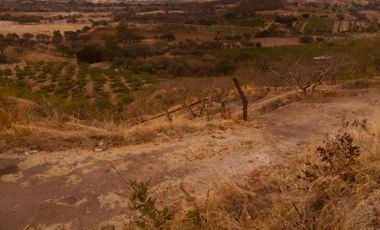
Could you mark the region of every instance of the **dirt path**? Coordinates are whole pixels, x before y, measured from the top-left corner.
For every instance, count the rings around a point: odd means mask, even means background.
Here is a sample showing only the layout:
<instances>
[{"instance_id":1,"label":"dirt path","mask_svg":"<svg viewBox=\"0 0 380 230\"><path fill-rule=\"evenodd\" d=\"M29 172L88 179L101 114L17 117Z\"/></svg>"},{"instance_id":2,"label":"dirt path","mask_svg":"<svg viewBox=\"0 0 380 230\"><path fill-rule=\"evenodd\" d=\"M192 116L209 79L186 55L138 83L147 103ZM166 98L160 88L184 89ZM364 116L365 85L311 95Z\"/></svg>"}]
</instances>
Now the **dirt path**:
<instances>
[{"instance_id":1,"label":"dirt path","mask_svg":"<svg viewBox=\"0 0 380 230\"><path fill-rule=\"evenodd\" d=\"M171 202L183 197L179 187L179 183L185 183L191 193L200 196L205 196L208 190L225 181L232 179L243 179L257 166L281 162L282 156L299 153L324 133L339 129L343 115L349 119L364 118L377 122L377 129L380 123L380 90L372 90L368 93L354 97L332 98L322 103L301 102L290 105L261 116L254 121L247 124L236 124L204 129L197 133L164 141L112 149L101 152L82 150L48 153L38 153L30 155L0 155L0 217L1 229L21 229L29 224L35 224L45 229L52 229L58 225L64 225L71 229L98 227L105 223L125 221L128 216L128 205L125 197L126 185L123 180L133 179L138 180L150 180L156 195Z\"/></svg>"}]
</instances>

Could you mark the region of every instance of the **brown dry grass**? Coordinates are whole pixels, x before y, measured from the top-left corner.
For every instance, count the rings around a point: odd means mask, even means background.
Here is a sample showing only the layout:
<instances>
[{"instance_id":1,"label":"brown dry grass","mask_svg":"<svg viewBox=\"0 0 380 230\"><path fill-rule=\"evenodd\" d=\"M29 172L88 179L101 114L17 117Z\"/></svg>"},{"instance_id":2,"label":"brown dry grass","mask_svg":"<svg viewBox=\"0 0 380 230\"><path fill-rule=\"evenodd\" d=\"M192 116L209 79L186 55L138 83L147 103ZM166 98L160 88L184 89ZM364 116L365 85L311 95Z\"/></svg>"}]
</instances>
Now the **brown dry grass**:
<instances>
[{"instance_id":1,"label":"brown dry grass","mask_svg":"<svg viewBox=\"0 0 380 230\"><path fill-rule=\"evenodd\" d=\"M156 141L161 141L168 140L173 137L180 138L186 135L203 130L229 127L233 125L233 121L222 120L206 121L201 119L196 122L191 122L185 117L178 117L171 122L165 118L155 120L131 127L127 125L117 124L111 121L95 122L85 124L55 110L49 107L44 107L29 101L16 98L0 98L0 152L4 153L6 152L21 153L33 151L56 151L77 148L97 148L101 151L113 147L146 143Z\"/></svg>"},{"instance_id":2,"label":"brown dry grass","mask_svg":"<svg viewBox=\"0 0 380 230\"><path fill-rule=\"evenodd\" d=\"M193 195L187 191L186 185L180 185L186 201L177 203L171 207L175 215L174 220L168 222L168 229L303 229L380 229L380 142L378 121L357 120L350 122L342 119L342 128L335 133L330 133L320 140L310 145L303 155L292 155L285 158L283 162L277 165L262 166L251 173L248 179L240 183L236 183L228 179L220 182L218 186L202 198ZM322 154L324 148L328 152L327 157ZM342 141L342 136L347 138ZM349 143L352 137L353 142Z\"/></svg>"},{"instance_id":3,"label":"brown dry grass","mask_svg":"<svg viewBox=\"0 0 380 230\"><path fill-rule=\"evenodd\" d=\"M345 127L336 134L325 138L324 144L311 146L310 150L303 156L290 157L283 164L272 166L264 166L254 171L246 183L238 184L228 181L213 193L208 195L206 200L198 201L185 192L188 202L173 222L173 229L380 229L380 223L380 144L380 139L376 132L379 127L373 127L366 121L355 121L351 123L345 122ZM354 139L353 146L360 146L360 155L349 166L346 160L350 156L345 150L348 144L340 145L339 152L343 158L334 158L335 166L327 165L315 149L321 146L328 148L339 142L337 137L344 132ZM315 179L310 180L310 170L314 172Z\"/></svg>"},{"instance_id":4,"label":"brown dry grass","mask_svg":"<svg viewBox=\"0 0 380 230\"><path fill-rule=\"evenodd\" d=\"M82 29L84 26L88 26L90 24L86 23L75 24L71 24L64 22L57 22L41 24L26 25L13 22L5 21L1 21L0 24L0 34L15 33L21 35L25 33L31 33L35 34L40 33L46 33L51 34L56 30L60 30L61 32L68 31L74 31Z\"/></svg>"}]
</instances>

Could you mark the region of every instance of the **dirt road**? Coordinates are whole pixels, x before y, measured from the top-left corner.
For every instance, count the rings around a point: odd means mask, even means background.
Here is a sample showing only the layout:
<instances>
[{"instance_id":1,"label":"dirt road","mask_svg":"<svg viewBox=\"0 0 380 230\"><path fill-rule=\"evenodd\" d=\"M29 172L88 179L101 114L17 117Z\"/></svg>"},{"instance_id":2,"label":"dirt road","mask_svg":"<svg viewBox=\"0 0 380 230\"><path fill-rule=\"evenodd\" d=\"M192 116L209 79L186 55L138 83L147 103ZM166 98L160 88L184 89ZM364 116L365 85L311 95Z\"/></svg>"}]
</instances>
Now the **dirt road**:
<instances>
[{"instance_id":1,"label":"dirt road","mask_svg":"<svg viewBox=\"0 0 380 230\"><path fill-rule=\"evenodd\" d=\"M192 194L203 196L217 185L231 179L242 180L257 166L278 163L286 155L300 153L313 142L327 132L331 132L341 127L342 118L353 119L368 118L375 129L379 129L380 119L380 90L372 89L367 93L350 97L330 98L320 102L298 102L263 115L251 117L253 121L245 124L228 121L219 127L206 127L201 131L173 139L163 137L164 141L99 151L81 150L47 153L43 152L17 155L5 154L0 155L0 229L8 230L21 229L30 224L34 224L42 229L54 229L58 226L65 226L69 229L77 229L82 225L85 229L102 226L106 223L119 222L128 219L128 208L127 199L122 195L126 193L126 180L150 180L154 193L161 198L171 202L179 199L183 196L178 185L184 182Z\"/></svg>"}]
</instances>

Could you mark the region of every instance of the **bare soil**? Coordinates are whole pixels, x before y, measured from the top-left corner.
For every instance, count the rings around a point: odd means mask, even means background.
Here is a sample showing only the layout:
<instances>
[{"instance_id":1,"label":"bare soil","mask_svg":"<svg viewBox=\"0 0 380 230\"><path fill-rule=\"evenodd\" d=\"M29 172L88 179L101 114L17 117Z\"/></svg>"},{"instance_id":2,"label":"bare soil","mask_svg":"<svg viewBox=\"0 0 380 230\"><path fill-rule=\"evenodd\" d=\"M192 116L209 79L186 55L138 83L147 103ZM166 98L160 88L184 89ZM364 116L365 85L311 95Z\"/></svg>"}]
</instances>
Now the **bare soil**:
<instances>
[{"instance_id":1,"label":"bare soil","mask_svg":"<svg viewBox=\"0 0 380 230\"><path fill-rule=\"evenodd\" d=\"M264 114L252 113L256 108L252 107L250 122L226 122L219 126L206 126L197 132L172 138L163 136L160 140L138 145L98 150L79 149L57 152L46 152L19 154L0 154L0 202L3 206L0 210L1 229L21 229L30 224L34 224L45 229L53 229L58 226L65 226L69 229L100 227L107 223L125 223L129 216L126 194L127 180L150 181L155 195L160 198L158 203L173 204L180 203L184 197L178 185L185 184L191 193L199 197L205 197L208 191L229 180L242 181L258 166L275 164L282 161L285 156L302 153L304 149L309 147L325 133L334 131L341 127L342 119L368 119L373 128L380 132L380 89L369 89L343 97L333 97L297 102Z\"/></svg>"},{"instance_id":2,"label":"bare soil","mask_svg":"<svg viewBox=\"0 0 380 230\"><path fill-rule=\"evenodd\" d=\"M91 24L87 23L80 23L72 24L64 22L40 23L42 24L21 24L14 22L4 21L0 21L0 34L15 33L19 35L21 35L25 33L31 33L35 34L42 33L52 34L54 30L58 30L62 32L68 31L72 31L81 30L84 26L88 26Z\"/></svg>"}]
</instances>

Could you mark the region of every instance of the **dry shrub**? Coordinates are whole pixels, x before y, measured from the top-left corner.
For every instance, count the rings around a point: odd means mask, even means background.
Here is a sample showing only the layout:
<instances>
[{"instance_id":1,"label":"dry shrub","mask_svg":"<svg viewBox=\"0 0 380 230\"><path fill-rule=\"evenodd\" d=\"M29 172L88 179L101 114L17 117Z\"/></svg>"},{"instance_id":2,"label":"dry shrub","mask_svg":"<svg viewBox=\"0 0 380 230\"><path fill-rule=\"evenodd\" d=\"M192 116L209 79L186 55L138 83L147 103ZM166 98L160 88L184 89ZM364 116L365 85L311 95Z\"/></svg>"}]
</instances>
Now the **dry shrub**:
<instances>
[{"instance_id":1,"label":"dry shrub","mask_svg":"<svg viewBox=\"0 0 380 230\"><path fill-rule=\"evenodd\" d=\"M342 86L344 89L366 89L370 88L370 83L368 81L364 80L356 80L354 81L345 82Z\"/></svg>"},{"instance_id":2,"label":"dry shrub","mask_svg":"<svg viewBox=\"0 0 380 230\"><path fill-rule=\"evenodd\" d=\"M172 137L178 138L186 134L193 133L209 127L211 129L215 127L223 128L228 121L218 122L220 121L206 122L200 120L196 122L180 117L171 122L166 121L165 118L151 121L144 124L138 125L131 127L125 127L121 124L117 124L111 121L105 122L93 122L87 125L73 119L48 107L41 106L32 102L26 100L15 98L0 98L0 152L16 152L14 153L26 152L30 150L45 151L53 151L70 149L75 148L91 148L104 149L117 146L129 145L145 143L155 140L165 140ZM102 148L98 148L100 144Z\"/></svg>"},{"instance_id":3,"label":"dry shrub","mask_svg":"<svg viewBox=\"0 0 380 230\"><path fill-rule=\"evenodd\" d=\"M240 185L231 182L227 183L207 198L206 202L197 202L195 198L191 198L184 210L178 213L176 218L172 223L174 229L332 229L380 229L380 155L379 138L373 131L366 120L344 123L344 127L335 134L327 137L317 149L303 157L296 156L288 158L283 165L271 166L264 166L252 172L249 180Z\"/></svg>"},{"instance_id":4,"label":"dry shrub","mask_svg":"<svg viewBox=\"0 0 380 230\"><path fill-rule=\"evenodd\" d=\"M120 128L118 132L123 136L129 144L134 144L147 143L156 140L168 139L173 137L177 138L181 138L182 136L200 131L216 129L224 130L225 129L232 126L232 121L223 120L221 121L216 120L210 121L205 121L201 120L193 122L185 118L180 118L176 119L171 122L165 120L164 118L148 122L144 124L138 125L129 129Z\"/></svg>"},{"instance_id":5,"label":"dry shrub","mask_svg":"<svg viewBox=\"0 0 380 230\"><path fill-rule=\"evenodd\" d=\"M187 203L176 215L175 219L171 224L171 229L187 229L191 230L200 229L220 230L241 229L293 229L296 225L291 222L297 218L297 214L292 205L293 198L289 197L289 192L294 190L293 186L288 184L287 177L281 176L282 166L273 166L269 168L263 167L254 171L246 184L238 184L230 180L224 183L214 191L209 193L205 200L197 199L189 194L185 191Z\"/></svg>"},{"instance_id":6,"label":"dry shrub","mask_svg":"<svg viewBox=\"0 0 380 230\"><path fill-rule=\"evenodd\" d=\"M4 97L0 97L0 111L1 123L3 127L11 128L11 124L27 124L38 121L42 118L47 118L45 119L50 120L51 116L46 114L47 108L38 105L32 102L23 99Z\"/></svg>"},{"instance_id":7,"label":"dry shrub","mask_svg":"<svg viewBox=\"0 0 380 230\"><path fill-rule=\"evenodd\" d=\"M271 98L260 103L258 103L257 107L257 111L261 113L267 113L276 110L281 107L288 105L297 101L299 101L302 99L301 95L297 92L292 91L278 96Z\"/></svg>"}]
</instances>

